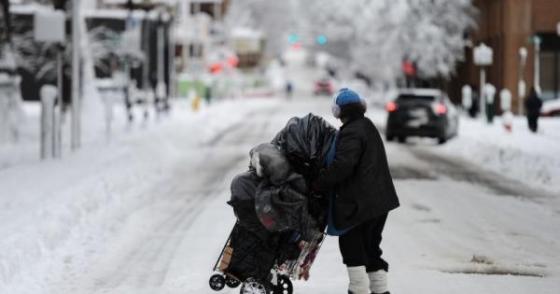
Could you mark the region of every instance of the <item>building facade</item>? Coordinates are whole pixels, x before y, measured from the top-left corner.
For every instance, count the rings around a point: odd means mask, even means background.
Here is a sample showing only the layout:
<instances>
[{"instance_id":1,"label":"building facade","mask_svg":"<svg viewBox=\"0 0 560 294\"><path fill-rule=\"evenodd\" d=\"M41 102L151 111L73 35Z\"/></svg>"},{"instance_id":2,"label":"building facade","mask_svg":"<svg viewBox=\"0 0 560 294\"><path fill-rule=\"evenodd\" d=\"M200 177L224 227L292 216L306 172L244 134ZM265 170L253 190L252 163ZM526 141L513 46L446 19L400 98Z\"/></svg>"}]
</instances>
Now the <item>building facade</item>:
<instances>
[{"instance_id":1,"label":"building facade","mask_svg":"<svg viewBox=\"0 0 560 294\"><path fill-rule=\"evenodd\" d=\"M560 20L560 0L475 0L474 4L479 10L477 30L473 34L471 39L474 48L482 42L491 47L494 53L494 63L487 68L487 82L494 84L499 89L509 89L513 95L513 110L518 111L520 101L523 101L522 89L519 89L519 81L524 80L526 84L526 95L535 84L540 84L541 95L542 99L555 99L560 98L560 37L557 31L557 27ZM459 65L457 78L453 82L453 91L460 96L460 86L468 84L478 89L480 82L479 68L473 63L473 48L466 48L465 57L465 62ZM525 59L520 55L520 50L528 52ZM535 43L540 41L540 53L535 53L538 51Z\"/></svg>"}]
</instances>

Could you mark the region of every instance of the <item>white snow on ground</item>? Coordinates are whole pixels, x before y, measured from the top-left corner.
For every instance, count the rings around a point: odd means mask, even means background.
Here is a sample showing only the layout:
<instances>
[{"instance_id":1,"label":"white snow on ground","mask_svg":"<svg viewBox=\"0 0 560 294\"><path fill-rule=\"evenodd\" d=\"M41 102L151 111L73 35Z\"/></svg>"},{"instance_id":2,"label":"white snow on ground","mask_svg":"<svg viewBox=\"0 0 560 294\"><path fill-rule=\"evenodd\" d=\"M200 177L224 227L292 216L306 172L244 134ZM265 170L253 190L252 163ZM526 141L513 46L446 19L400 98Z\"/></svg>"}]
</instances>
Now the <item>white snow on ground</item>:
<instances>
[{"instance_id":1,"label":"white snow on ground","mask_svg":"<svg viewBox=\"0 0 560 294\"><path fill-rule=\"evenodd\" d=\"M206 285L214 263L234 221L231 208L227 206L229 181L235 173L243 171L246 165L245 157L250 147L270 138L293 115L301 115L310 110L328 117L330 100L318 98L310 101L239 100L217 104L196 115L184 110L176 110L172 119L122 137L111 144L87 148L63 160L11 168L1 172L0 186L10 194L0 197L3 212L0 222L1 277L0 293L116 293L120 294L183 293L214 293ZM557 293L560 280L560 239L556 231L560 224L560 212L557 207L512 197L496 196L483 187L444 179L396 179L396 185L403 205L389 217L383 245L385 256L391 265L390 283L393 293ZM345 293L347 282L345 270L338 252L336 238L328 238L313 269L310 282L296 282L296 293ZM431 165L412 156L407 145L387 144L391 166L429 170ZM219 140L221 130L228 129L233 123L238 131L227 131L219 146L205 145ZM213 130L197 135L206 123L214 124ZM257 109L261 113L248 119L247 113ZM238 162L227 169L227 161ZM221 293L238 293L238 289ZM267 114L273 108L275 115Z\"/></svg>"},{"instance_id":2,"label":"white snow on ground","mask_svg":"<svg viewBox=\"0 0 560 294\"><path fill-rule=\"evenodd\" d=\"M539 131L536 135L528 130L526 118L518 117L514 121L512 133L506 132L499 119L489 126L479 120L463 119L461 123L459 137L439 149L450 156L460 156L476 164L524 182L536 187L560 193L560 118L541 118L539 122Z\"/></svg>"},{"instance_id":3,"label":"white snow on ground","mask_svg":"<svg viewBox=\"0 0 560 294\"><path fill-rule=\"evenodd\" d=\"M499 117L495 119L494 123L489 125L479 119L473 119L461 117L458 136L442 146L433 146L434 142L430 140L409 140L413 144L424 146L430 149L453 158L460 158L484 168L523 182L540 189L544 189L555 193L560 192L560 136L560 118L540 118L539 123L539 132L535 134L530 132L527 126L526 117L515 117L513 124L513 132L509 133L505 130ZM369 116L380 126L384 128L386 124L386 111L374 108L370 110Z\"/></svg>"},{"instance_id":4,"label":"white snow on ground","mask_svg":"<svg viewBox=\"0 0 560 294\"><path fill-rule=\"evenodd\" d=\"M269 139L283 126L289 117L313 112L330 118L330 99L321 97L308 98L305 93L313 83L305 78L309 73L296 67L297 73L289 75L298 81L294 98L290 101L279 99L243 99L222 101L193 114L188 103L177 103L170 118L126 128L121 113L111 141L107 141L101 128L85 140L83 149L76 153L65 152L63 159L39 163L35 153L38 148L31 132L37 125L37 116L28 110L27 137L18 145L0 147L0 162L7 162L0 171L0 294L63 294L105 293L110 294L149 294L212 293L207 284L215 261L235 220L231 208L227 205L229 182L234 175L246 169L248 151L253 146ZM554 143L558 140L558 122L552 120L542 120L542 133L535 135L527 133L523 120L516 120L513 134L506 134L497 121L493 127L484 127L477 121L463 120L459 137L440 147L421 139L405 145L393 143L386 145L402 207L390 214L382 246L391 266L390 285L392 293L462 293L559 294L560 276L560 211L558 199L543 197L537 200L498 194L482 184L451 180L434 168L434 163L417 157L413 152L416 147L435 154L466 159L473 163L529 184L544 181L543 177L528 178L539 166L552 175L547 188L551 187L558 175L555 165L528 165L528 158L543 158L550 163L556 162ZM346 293L347 281L335 238L328 237L312 270L310 282L296 282L296 293ZM499 154L500 149L505 154L518 154L510 159L492 162L482 157ZM370 115L381 127L384 123L384 112L372 108ZM532 171L516 174L511 169ZM237 289L221 293L239 293ZM413 173L428 175L424 178Z\"/></svg>"},{"instance_id":5,"label":"white snow on ground","mask_svg":"<svg viewBox=\"0 0 560 294\"><path fill-rule=\"evenodd\" d=\"M103 140L85 146L80 152L74 154L66 153L61 161L40 162L25 152L33 150L36 146L31 139L28 145L21 143L23 156L29 161L0 170L0 233L3 237L0 241L0 285L1 293L39 293L53 281L44 279L52 273L61 272L65 265L85 254L91 254L99 246L108 240L126 220L128 212L158 196L157 188L158 183L169 177L169 170L173 169L179 160L190 162L189 158L200 156L200 152L189 152L200 144L210 141L222 131L245 119L250 112L269 108L275 106L276 101L245 99L219 103L196 114L191 113L187 104L178 104L172 117L136 130L121 132L110 144Z\"/></svg>"}]
</instances>

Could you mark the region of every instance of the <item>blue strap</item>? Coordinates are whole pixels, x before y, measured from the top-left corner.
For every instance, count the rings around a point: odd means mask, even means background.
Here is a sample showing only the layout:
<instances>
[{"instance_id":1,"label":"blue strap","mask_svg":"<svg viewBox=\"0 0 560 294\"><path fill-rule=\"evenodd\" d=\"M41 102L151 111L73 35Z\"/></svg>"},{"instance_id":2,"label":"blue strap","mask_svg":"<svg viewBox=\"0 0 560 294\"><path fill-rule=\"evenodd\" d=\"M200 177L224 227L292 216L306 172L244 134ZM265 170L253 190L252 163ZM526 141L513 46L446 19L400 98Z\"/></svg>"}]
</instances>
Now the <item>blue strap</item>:
<instances>
[{"instance_id":1,"label":"blue strap","mask_svg":"<svg viewBox=\"0 0 560 294\"><path fill-rule=\"evenodd\" d=\"M342 230L337 229L334 224L334 215L335 205L336 193L333 191L329 193L329 201L327 231L326 233L331 236L339 236L343 235L348 232L351 228L346 229ZM334 161L336 152L336 144L338 136L338 132L334 138L328 151L325 160L325 166L327 167L331 165Z\"/></svg>"}]
</instances>

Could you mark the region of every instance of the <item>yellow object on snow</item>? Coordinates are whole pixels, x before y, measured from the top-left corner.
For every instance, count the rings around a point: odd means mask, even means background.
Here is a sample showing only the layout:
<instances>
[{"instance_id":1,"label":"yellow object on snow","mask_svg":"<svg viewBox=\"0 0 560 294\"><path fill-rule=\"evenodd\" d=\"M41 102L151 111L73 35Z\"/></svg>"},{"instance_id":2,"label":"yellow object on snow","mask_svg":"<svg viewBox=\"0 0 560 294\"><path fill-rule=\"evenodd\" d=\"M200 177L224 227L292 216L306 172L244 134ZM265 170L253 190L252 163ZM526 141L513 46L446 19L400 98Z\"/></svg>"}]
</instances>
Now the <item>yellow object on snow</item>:
<instances>
[{"instance_id":1,"label":"yellow object on snow","mask_svg":"<svg viewBox=\"0 0 560 294\"><path fill-rule=\"evenodd\" d=\"M192 101L192 108L194 112L197 112L199 110L200 106L201 100L200 96L197 95Z\"/></svg>"}]
</instances>

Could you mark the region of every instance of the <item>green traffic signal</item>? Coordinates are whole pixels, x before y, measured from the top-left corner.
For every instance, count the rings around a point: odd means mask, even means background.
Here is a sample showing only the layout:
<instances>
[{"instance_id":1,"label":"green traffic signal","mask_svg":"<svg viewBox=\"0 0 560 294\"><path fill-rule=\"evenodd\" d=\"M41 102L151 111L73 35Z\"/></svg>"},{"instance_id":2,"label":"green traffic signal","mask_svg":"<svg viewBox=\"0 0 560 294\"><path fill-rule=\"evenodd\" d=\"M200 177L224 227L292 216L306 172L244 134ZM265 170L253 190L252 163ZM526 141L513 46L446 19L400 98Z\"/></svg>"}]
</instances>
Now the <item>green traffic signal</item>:
<instances>
[{"instance_id":1,"label":"green traffic signal","mask_svg":"<svg viewBox=\"0 0 560 294\"><path fill-rule=\"evenodd\" d=\"M288 41L290 44L294 44L298 42L299 40L299 36L297 34L293 33L288 36Z\"/></svg>"},{"instance_id":2,"label":"green traffic signal","mask_svg":"<svg viewBox=\"0 0 560 294\"><path fill-rule=\"evenodd\" d=\"M316 37L316 42L317 44L323 46L321 45L326 45L328 42L328 38L324 35L320 35Z\"/></svg>"}]
</instances>

